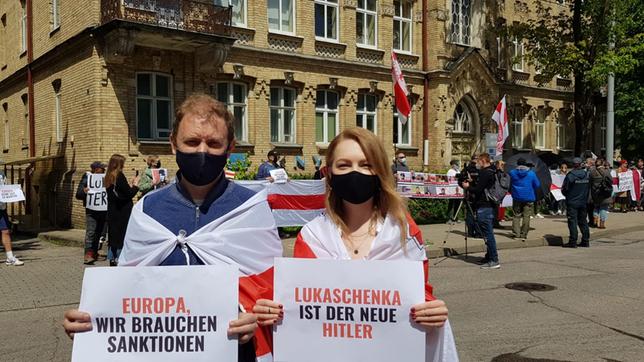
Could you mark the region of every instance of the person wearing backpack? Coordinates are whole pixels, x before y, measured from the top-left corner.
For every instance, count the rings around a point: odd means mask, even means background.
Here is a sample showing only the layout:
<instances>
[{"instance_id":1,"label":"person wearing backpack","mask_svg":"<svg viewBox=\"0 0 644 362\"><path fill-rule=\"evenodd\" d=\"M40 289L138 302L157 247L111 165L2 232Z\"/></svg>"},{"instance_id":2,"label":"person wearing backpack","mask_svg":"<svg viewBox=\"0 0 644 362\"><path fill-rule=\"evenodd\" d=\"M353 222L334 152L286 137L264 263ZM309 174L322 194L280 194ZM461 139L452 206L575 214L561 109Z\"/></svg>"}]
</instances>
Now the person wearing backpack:
<instances>
[{"instance_id":1,"label":"person wearing backpack","mask_svg":"<svg viewBox=\"0 0 644 362\"><path fill-rule=\"evenodd\" d=\"M593 214L595 223L601 229L605 229L608 215L608 211L612 198L613 187L612 186L613 180L609 169L605 165L604 159L598 158L595 163L595 167L591 169L590 173L591 183L591 192L593 200L594 208Z\"/></svg>"},{"instance_id":2,"label":"person wearing backpack","mask_svg":"<svg viewBox=\"0 0 644 362\"><path fill-rule=\"evenodd\" d=\"M518 167L510 172L511 184L510 188L513 200L512 208L514 213L512 226L515 238L526 239L530 228L530 220L536 199L537 190L542 186L534 171L528 165L527 161L523 158L519 158L517 162Z\"/></svg>"},{"instance_id":3,"label":"person wearing backpack","mask_svg":"<svg viewBox=\"0 0 644 362\"><path fill-rule=\"evenodd\" d=\"M489 199L490 190L494 190L497 179L495 171L490 162L490 157L488 153L483 153L477 157L476 168L479 170L477 182L473 185L471 179L463 182L462 187L467 190L472 200L472 206L474 213L474 221L476 229L479 229L485 240L487 248L487 252L483 261L482 269L499 269L500 267L493 227L495 217L493 208L494 202Z\"/></svg>"},{"instance_id":4,"label":"person wearing backpack","mask_svg":"<svg viewBox=\"0 0 644 362\"><path fill-rule=\"evenodd\" d=\"M574 169L566 175L562 187L562 193L566 198L568 228L570 233L569 238L569 242L563 247L573 248L577 248L578 230L578 226L582 233L581 247L589 247L589 241L590 235L587 217L587 205L590 188L590 179L589 174L586 170L582 168L582 160L577 157L573 159Z\"/></svg>"}]
</instances>

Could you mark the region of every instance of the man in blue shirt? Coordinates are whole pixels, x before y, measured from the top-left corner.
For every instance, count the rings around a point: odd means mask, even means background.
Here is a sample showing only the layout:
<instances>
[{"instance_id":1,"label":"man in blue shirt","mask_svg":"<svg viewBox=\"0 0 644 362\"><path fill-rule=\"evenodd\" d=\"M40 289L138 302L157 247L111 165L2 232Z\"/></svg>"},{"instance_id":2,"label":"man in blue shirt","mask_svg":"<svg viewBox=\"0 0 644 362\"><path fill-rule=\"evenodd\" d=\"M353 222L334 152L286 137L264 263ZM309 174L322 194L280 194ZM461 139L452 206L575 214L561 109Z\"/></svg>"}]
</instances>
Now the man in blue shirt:
<instances>
[{"instance_id":1,"label":"man in blue shirt","mask_svg":"<svg viewBox=\"0 0 644 362\"><path fill-rule=\"evenodd\" d=\"M270 171L278 168L277 162L277 158L278 158L277 154L274 150L270 150L267 155L267 160L265 161L259 166L257 175L256 176L256 180L272 180L271 176Z\"/></svg>"},{"instance_id":2,"label":"man in blue shirt","mask_svg":"<svg viewBox=\"0 0 644 362\"><path fill-rule=\"evenodd\" d=\"M511 180L511 192L513 200L513 231L515 238L526 239L530 226L530 220L534 207L537 191L541 186L540 182L535 173L528 165L527 161L523 158L519 158L517 162L518 167L509 173Z\"/></svg>"},{"instance_id":3,"label":"man in blue shirt","mask_svg":"<svg viewBox=\"0 0 644 362\"><path fill-rule=\"evenodd\" d=\"M588 171L582 168L582 160L574 157L573 162L574 169L566 175L562 187L562 193L566 198L566 213L570 235L569 242L563 247L577 248L578 231L578 226L582 233L580 247L589 247L589 241L590 235L587 217L587 205L590 187L590 177Z\"/></svg>"}]
</instances>

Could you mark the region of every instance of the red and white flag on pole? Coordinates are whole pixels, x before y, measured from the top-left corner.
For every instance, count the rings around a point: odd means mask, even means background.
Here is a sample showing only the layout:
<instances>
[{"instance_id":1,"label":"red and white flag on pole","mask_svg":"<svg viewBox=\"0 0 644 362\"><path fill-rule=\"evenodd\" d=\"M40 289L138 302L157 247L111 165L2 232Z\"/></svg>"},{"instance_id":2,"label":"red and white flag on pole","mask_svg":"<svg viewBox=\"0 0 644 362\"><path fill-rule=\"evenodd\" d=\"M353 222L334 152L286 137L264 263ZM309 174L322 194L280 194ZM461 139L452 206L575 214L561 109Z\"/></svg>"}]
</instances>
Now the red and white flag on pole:
<instances>
[{"instance_id":1,"label":"red and white flag on pole","mask_svg":"<svg viewBox=\"0 0 644 362\"><path fill-rule=\"evenodd\" d=\"M504 144L506 140L509 136L509 126L505 95L497 106L492 118L497 125L498 133L497 138L496 155L502 155L503 151Z\"/></svg>"},{"instance_id":2,"label":"red and white flag on pole","mask_svg":"<svg viewBox=\"0 0 644 362\"><path fill-rule=\"evenodd\" d=\"M405 80L403 75L395 53L392 51L392 79L394 88L395 104L398 111L399 118L402 124L404 125L409 117L411 111L411 107L408 98L408 92Z\"/></svg>"}]
</instances>

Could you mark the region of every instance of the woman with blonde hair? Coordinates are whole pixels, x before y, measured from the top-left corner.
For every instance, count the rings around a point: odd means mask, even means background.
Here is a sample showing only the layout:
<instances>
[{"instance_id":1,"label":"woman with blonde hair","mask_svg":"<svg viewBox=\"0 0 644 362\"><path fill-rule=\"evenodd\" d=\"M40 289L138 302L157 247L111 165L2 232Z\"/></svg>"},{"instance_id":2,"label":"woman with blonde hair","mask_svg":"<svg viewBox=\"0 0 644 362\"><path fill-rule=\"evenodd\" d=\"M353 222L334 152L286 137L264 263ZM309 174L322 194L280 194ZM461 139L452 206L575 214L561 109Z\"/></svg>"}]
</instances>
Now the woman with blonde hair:
<instances>
[{"instance_id":1,"label":"woman with blonde hair","mask_svg":"<svg viewBox=\"0 0 644 362\"><path fill-rule=\"evenodd\" d=\"M109 243L111 253L110 266L116 266L120 250L122 249L128 222L133 206L133 198L140 189L136 186L139 182L139 175L134 177L128 182L123 172L125 161L125 157L119 154L115 154L110 157L104 181L104 185L107 193L108 203L107 219Z\"/></svg>"},{"instance_id":2,"label":"woman with blonde hair","mask_svg":"<svg viewBox=\"0 0 644 362\"><path fill-rule=\"evenodd\" d=\"M326 212L304 226L297 238L294 249L294 257L345 260L415 260L424 262L425 278L425 302L414 306L410 311L411 320L426 330L429 344L436 348L427 349L426 360L431 361L451 361L458 360L453 337L447 319L448 311L444 302L435 298L432 293L432 286L427 283L428 264L421 232L409 215L404 201L396 191L393 175L390 171L386 154L381 141L370 131L360 128L350 128L340 133L328 146L326 160L329 172L325 180L327 188ZM281 304L260 300L255 308L261 323L274 323L282 318ZM273 315L263 313L274 311Z\"/></svg>"}]
</instances>

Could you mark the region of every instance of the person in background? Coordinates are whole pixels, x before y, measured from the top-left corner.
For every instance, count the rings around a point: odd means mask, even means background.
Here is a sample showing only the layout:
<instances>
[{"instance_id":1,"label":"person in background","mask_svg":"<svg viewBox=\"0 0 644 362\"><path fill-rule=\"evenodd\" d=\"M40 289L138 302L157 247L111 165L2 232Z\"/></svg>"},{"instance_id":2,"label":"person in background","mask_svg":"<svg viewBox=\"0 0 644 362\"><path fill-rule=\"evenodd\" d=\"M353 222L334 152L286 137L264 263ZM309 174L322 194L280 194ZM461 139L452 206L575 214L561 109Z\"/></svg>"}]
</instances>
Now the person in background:
<instances>
[{"instance_id":1,"label":"person in background","mask_svg":"<svg viewBox=\"0 0 644 362\"><path fill-rule=\"evenodd\" d=\"M478 158L477 154L473 154L470 161L464 170L466 177L459 179L459 186L464 189L463 184L463 180L468 180L470 187L476 185L479 174L479 170L477 164ZM475 238L481 238L482 236L475 222L475 217L470 212L470 208L467 203L465 206L465 218L467 233L468 237ZM467 192L465 189L464 202L468 202L471 207L473 212L473 205L475 201L474 195Z\"/></svg>"},{"instance_id":2,"label":"person in background","mask_svg":"<svg viewBox=\"0 0 644 362\"><path fill-rule=\"evenodd\" d=\"M398 152L391 167L392 173L393 175L397 174L397 172L409 172L410 170L407 164L407 160L405 154L401 152Z\"/></svg>"},{"instance_id":3,"label":"person in background","mask_svg":"<svg viewBox=\"0 0 644 362\"><path fill-rule=\"evenodd\" d=\"M495 183L495 172L494 168L490 162L490 156L486 153L482 153L477 160L477 169L479 170L478 179L473 185L471 178L463 183L463 188L468 191L473 200L472 204L473 210L476 215L474 219L478 228L483 235L487 246L487 252L485 257L482 261L484 264L480 267L483 269L499 269L500 267L493 227L495 216L493 211L492 202L487 199L485 192L488 189L492 188Z\"/></svg>"},{"instance_id":4,"label":"person in background","mask_svg":"<svg viewBox=\"0 0 644 362\"><path fill-rule=\"evenodd\" d=\"M630 195L629 191L623 191L617 193L615 197L615 209L619 204L619 208L622 213L628 213L628 206L630 202ZM625 172L629 171L628 167L628 163L625 159L620 161L620 165L616 172L619 179L619 174Z\"/></svg>"},{"instance_id":5,"label":"person in background","mask_svg":"<svg viewBox=\"0 0 644 362\"><path fill-rule=\"evenodd\" d=\"M259 166L257 175L256 176L256 180L268 180L273 181L269 171L279 168L277 162L278 156L276 151L272 150L267 153L267 160L265 161Z\"/></svg>"},{"instance_id":6,"label":"person in background","mask_svg":"<svg viewBox=\"0 0 644 362\"><path fill-rule=\"evenodd\" d=\"M613 182L610 170L605 167L606 161L602 158L598 158L595 163L595 167L591 169L590 173L591 183L591 196L593 199L594 208L593 215L595 223L601 229L605 229L608 215L608 211L611 201L613 189L612 185Z\"/></svg>"},{"instance_id":7,"label":"person in background","mask_svg":"<svg viewBox=\"0 0 644 362\"><path fill-rule=\"evenodd\" d=\"M552 202L551 211L551 215L565 215L566 210L565 199L557 200L553 197L551 197ZM563 161L558 167L555 173L558 175L565 177L568 172L568 165Z\"/></svg>"},{"instance_id":8,"label":"person in background","mask_svg":"<svg viewBox=\"0 0 644 362\"><path fill-rule=\"evenodd\" d=\"M493 204L495 217L494 224L494 229L503 229L505 228L499 223L504 220L505 216L505 208L501 207L501 205L495 203ZM494 163L494 167L498 177L505 174L505 167L506 163L501 158L501 156L496 156L499 158Z\"/></svg>"},{"instance_id":9,"label":"person in background","mask_svg":"<svg viewBox=\"0 0 644 362\"><path fill-rule=\"evenodd\" d=\"M97 261L98 257L99 243L101 237L104 236L104 230L106 222L107 211L101 211L85 208L86 222L85 245L85 249L84 264L92 264ZM83 200L83 206L86 206L87 191L89 191L88 182L88 175L86 172L79 183L75 197L79 200ZM104 174L106 166L101 161L95 161L90 166L91 174Z\"/></svg>"},{"instance_id":10,"label":"person in background","mask_svg":"<svg viewBox=\"0 0 644 362\"><path fill-rule=\"evenodd\" d=\"M595 208L592 195L589 193L587 208L587 212L588 222L589 227L594 228L598 227L598 224L596 224L593 215ZM595 159L591 157L587 157L585 161L585 165L586 171L590 173L595 166Z\"/></svg>"},{"instance_id":11,"label":"person in background","mask_svg":"<svg viewBox=\"0 0 644 362\"><path fill-rule=\"evenodd\" d=\"M119 154L113 154L109 161L104 183L107 192L108 202L108 209L107 213L108 223L109 246L111 250L110 266L116 266L120 252L122 248L129 219L133 205L133 199L139 191L138 185L140 178L137 174L128 182L123 172L125 161L125 157Z\"/></svg>"},{"instance_id":12,"label":"person in background","mask_svg":"<svg viewBox=\"0 0 644 362\"><path fill-rule=\"evenodd\" d=\"M0 232L2 240L2 244L6 255L6 259L5 264L8 266L20 266L24 265L24 262L18 259L13 253L12 247L11 230L11 223L8 216L6 203L0 202ZM6 178L3 172L0 170L0 185L6 185Z\"/></svg>"},{"instance_id":13,"label":"person in background","mask_svg":"<svg viewBox=\"0 0 644 362\"><path fill-rule=\"evenodd\" d=\"M448 223L455 223L458 216L456 213L460 204L461 200L453 198L448 199L448 208L447 212L448 216ZM448 180L455 178L460 172L459 162L456 160L450 160L450 167L447 173Z\"/></svg>"},{"instance_id":14,"label":"person in background","mask_svg":"<svg viewBox=\"0 0 644 362\"><path fill-rule=\"evenodd\" d=\"M510 172L511 184L510 188L513 200L513 233L515 238L526 239L530 228L530 217L536 200L537 190L541 187L541 183L533 170L528 165L527 161L523 158L519 158L517 162L518 167Z\"/></svg>"},{"instance_id":15,"label":"person in background","mask_svg":"<svg viewBox=\"0 0 644 362\"><path fill-rule=\"evenodd\" d=\"M154 178L152 169L159 169L161 166L160 160L158 155L151 155L147 157L146 162L147 166L142 175L138 184L138 187L142 197L149 192L156 189L161 186L165 181L164 179L163 182L160 178L155 180Z\"/></svg>"},{"instance_id":16,"label":"person in background","mask_svg":"<svg viewBox=\"0 0 644 362\"><path fill-rule=\"evenodd\" d=\"M637 209L640 211L644 211L643 198L644 200L644 159L640 158L639 157L636 168L640 175L640 198L638 202Z\"/></svg>"},{"instance_id":17,"label":"person in background","mask_svg":"<svg viewBox=\"0 0 644 362\"><path fill-rule=\"evenodd\" d=\"M567 217L569 232L569 242L562 246L572 248L577 248L578 232L578 226L582 233L581 247L589 247L589 242L590 234L586 216L590 185L590 179L589 174L582 166L582 159L577 157L573 159L573 170L569 172L564 180L562 188L562 194L566 197L567 213Z\"/></svg>"}]
</instances>

